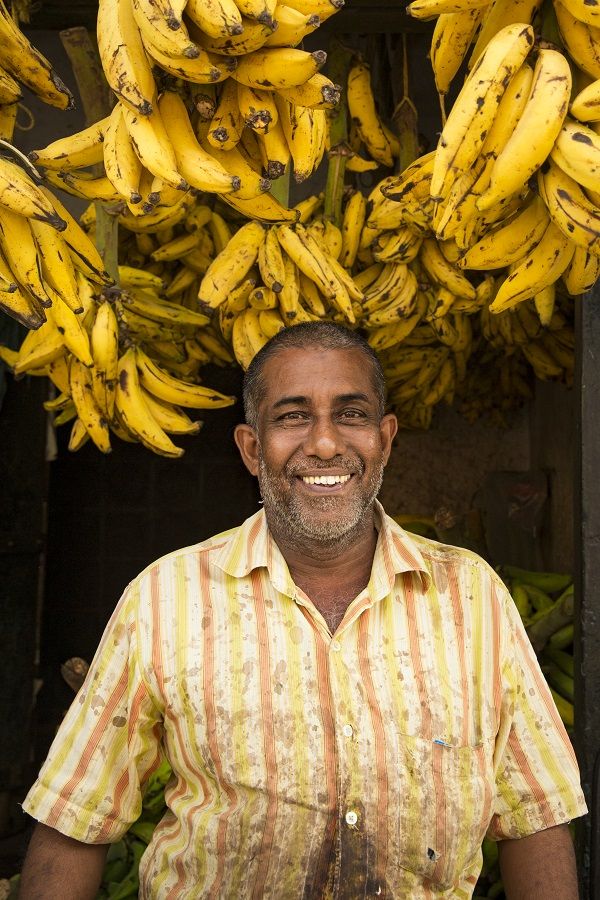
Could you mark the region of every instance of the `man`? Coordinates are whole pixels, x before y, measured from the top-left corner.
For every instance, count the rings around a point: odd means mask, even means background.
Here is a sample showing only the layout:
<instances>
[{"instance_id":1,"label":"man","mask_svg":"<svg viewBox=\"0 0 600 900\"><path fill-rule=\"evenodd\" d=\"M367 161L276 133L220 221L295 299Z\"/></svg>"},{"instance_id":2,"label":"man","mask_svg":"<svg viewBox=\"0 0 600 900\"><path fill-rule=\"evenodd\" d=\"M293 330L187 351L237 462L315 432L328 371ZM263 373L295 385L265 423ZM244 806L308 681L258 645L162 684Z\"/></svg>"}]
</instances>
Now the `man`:
<instances>
[{"instance_id":1,"label":"man","mask_svg":"<svg viewBox=\"0 0 600 900\"><path fill-rule=\"evenodd\" d=\"M574 756L512 601L495 573L473 553L408 536L385 515L376 498L398 424L384 412L384 382L377 359L361 337L331 323L312 323L283 330L255 358L246 374L244 397L247 424L237 426L236 440L246 467L258 478L265 508L236 529L158 560L130 584L112 617L82 691L67 716L24 808L39 820L23 875L22 900L86 900L95 897L107 843L119 839L139 814L142 785L165 753L175 773L166 793L169 809L141 863L141 898L390 898L471 897L481 866L480 844L486 833L498 840L502 873L509 899L577 898L573 852L566 822L586 812Z\"/></svg>"}]
</instances>

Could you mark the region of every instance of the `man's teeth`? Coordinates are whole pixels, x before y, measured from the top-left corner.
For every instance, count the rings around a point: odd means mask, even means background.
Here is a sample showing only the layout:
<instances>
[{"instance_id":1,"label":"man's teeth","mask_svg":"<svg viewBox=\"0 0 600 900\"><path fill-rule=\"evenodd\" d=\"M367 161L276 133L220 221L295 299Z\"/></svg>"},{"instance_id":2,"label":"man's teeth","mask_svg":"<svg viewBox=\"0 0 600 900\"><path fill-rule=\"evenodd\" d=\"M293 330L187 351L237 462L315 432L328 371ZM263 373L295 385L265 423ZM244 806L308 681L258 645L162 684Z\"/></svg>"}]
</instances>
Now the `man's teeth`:
<instances>
[{"instance_id":1,"label":"man's teeth","mask_svg":"<svg viewBox=\"0 0 600 900\"><path fill-rule=\"evenodd\" d=\"M352 477L349 474L345 475L330 475L314 476L302 477L303 482L307 484L328 485L340 484L348 481Z\"/></svg>"}]
</instances>

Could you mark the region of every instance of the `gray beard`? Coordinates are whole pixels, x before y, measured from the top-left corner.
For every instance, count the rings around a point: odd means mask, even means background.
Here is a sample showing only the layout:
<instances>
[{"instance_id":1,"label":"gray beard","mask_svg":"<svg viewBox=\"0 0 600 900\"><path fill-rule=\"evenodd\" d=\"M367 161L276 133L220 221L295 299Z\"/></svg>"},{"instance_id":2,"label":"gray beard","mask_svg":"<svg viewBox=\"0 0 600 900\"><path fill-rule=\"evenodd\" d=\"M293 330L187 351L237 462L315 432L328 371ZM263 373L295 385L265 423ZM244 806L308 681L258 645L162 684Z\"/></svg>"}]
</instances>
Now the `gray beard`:
<instances>
[{"instance_id":1,"label":"gray beard","mask_svg":"<svg viewBox=\"0 0 600 900\"><path fill-rule=\"evenodd\" d=\"M362 530L365 520L365 516L372 507L381 487L383 479L383 464L375 471L361 493L355 496L351 504L344 504L342 510L335 515L339 502L335 496L318 496L313 499L315 511L322 512L331 511L331 517L323 519L319 516L311 516L310 508L306 502L302 504L294 494L287 495L277 490L277 480L272 477L259 449L259 468L258 475L259 485L269 526L274 535L284 538L286 543L295 542L304 545L317 543L324 548L335 546L340 550L342 545L350 544L355 533ZM323 472L328 467L322 466Z\"/></svg>"}]
</instances>

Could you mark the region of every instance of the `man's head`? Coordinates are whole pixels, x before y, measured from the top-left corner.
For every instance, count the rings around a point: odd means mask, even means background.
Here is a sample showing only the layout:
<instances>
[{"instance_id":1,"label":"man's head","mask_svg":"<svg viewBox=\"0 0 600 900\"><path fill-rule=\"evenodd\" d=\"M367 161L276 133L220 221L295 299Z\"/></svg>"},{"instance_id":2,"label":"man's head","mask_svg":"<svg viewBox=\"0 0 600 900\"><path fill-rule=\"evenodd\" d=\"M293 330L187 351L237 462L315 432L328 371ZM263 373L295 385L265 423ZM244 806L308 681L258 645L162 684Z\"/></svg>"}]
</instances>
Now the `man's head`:
<instances>
[{"instance_id":1,"label":"man's head","mask_svg":"<svg viewBox=\"0 0 600 900\"><path fill-rule=\"evenodd\" d=\"M308 323L284 329L257 354L246 373L244 396L247 424L236 428L236 440L246 467L258 477L269 525L276 537L314 546L336 545L350 541L372 521L372 506L379 489L397 425L394 415L384 415L385 388L379 360L361 336L331 323Z\"/></svg>"}]
</instances>

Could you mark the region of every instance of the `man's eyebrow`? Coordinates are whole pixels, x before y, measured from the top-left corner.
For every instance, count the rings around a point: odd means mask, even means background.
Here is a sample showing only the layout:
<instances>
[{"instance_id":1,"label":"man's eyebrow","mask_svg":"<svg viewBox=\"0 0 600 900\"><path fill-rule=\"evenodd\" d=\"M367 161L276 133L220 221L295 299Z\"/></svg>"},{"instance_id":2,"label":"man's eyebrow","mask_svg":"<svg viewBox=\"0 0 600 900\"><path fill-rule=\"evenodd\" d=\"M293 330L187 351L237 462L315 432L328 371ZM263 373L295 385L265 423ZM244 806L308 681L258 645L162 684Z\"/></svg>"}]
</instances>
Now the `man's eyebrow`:
<instances>
[{"instance_id":1,"label":"man's eyebrow","mask_svg":"<svg viewBox=\"0 0 600 900\"><path fill-rule=\"evenodd\" d=\"M305 406L309 405L309 399L302 394L297 396L289 396L281 398L273 404L273 409L277 409L287 405ZM371 398L367 395L361 392L336 395L334 398L334 403L338 404L358 401L369 402Z\"/></svg>"}]
</instances>

